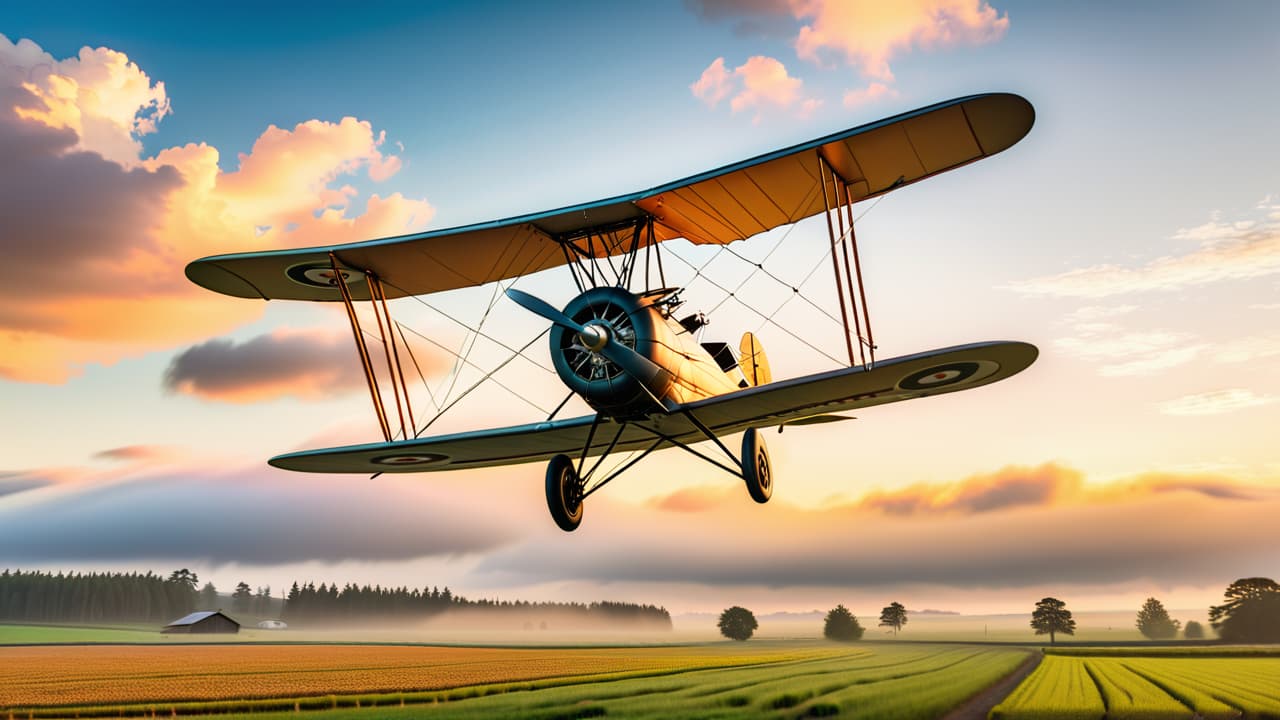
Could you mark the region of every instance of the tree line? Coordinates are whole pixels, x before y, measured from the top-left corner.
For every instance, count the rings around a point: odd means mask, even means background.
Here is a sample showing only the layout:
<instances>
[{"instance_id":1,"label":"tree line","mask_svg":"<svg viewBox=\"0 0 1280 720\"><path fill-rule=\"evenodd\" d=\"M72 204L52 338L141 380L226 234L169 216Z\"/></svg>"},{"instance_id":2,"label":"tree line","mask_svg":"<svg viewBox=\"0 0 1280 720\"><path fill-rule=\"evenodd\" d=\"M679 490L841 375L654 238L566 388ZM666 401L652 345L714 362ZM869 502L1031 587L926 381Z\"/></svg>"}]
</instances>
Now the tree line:
<instances>
[{"instance_id":1,"label":"tree line","mask_svg":"<svg viewBox=\"0 0 1280 720\"><path fill-rule=\"evenodd\" d=\"M197 574L184 568L165 576L149 573L54 573L5 569L0 575L0 622L39 623L166 623L197 610L223 610L229 613L259 617L279 617L287 622L301 624L338 621L368 622L394 619L417 620L451 610L490 612L528 611L574 615L604 622L637 622L670 629L671 618L665 607L621 602L536 602L486 599L472 600L455 594L448 588L385 588L378 586L293 584L285 599L273 598L269 587L251 588L246 582L239 583L229 599L219 593L211 582L200 586Z\"/></svg>"},{"instance_id":2,"label":"tree line","mask_svg":"<svg viewBox=\"0 0 1280 720\"><path fill-rule=\"evenodd\" d=\"M1257 577L1237 579L1224 590L1224 604L1210 607L1208 619L1222 641L1235 643L1280 643L1280 584L1269 578ZM1075 635L1076 623L1065 602L1052 596L1037 601L1029 624L1036 635L1049 635L1051 644L1056 643L1056 635ZM1159 599L1148 598L1138 612L1136 626L1145 637L1154 640L1176 639L1181 623L1171 617ZM839 641L861 640L865 631L853 614L841 604L829 611L825 618L823 633L826 638ZM750 639L759 625L752 611L740 606L734 606L723 611L718 622L721 635L741 642ZM901 603L893 602L881 611L879 626L891 628L896 636L908 620L907 610ZM1186 640L1199 640L1205 637L1203 627L1197 621L1189 621L1183 630Z\"/></svg>"},{"instance_id":3,"label":"tree line","mask_svg":"<svg viewBox=\"0 0 1280 720\"><path fill-rule=\"evenodd\" d=\"M93 623L100 622L147 622L164 623L192 612L197 605L196 574L184 569L175 571L166 577L150 573L57 573L12 571L5 569L0 575L0 621Z\"/></svg>"},{"instance_id":4,"label":"tree line","mask_svg":"<svg viewBox=\"0 0 1280 720\"><path fill-rule=\"evenodd\" d=\"M621 602L534 602L517 600L469 599L455 594L446 586L417 589L405 587L385 588L378 586L348 584L339 589L338 584L316 586L312 583L301 585L295 582L287 594L281 619L292 624L297 623L332 621L354 622L396 619L420 619L451 610L472 610L486 612L528 611L541 614L558 613L605 621L651 624L671 628L670 614L664 607Z\"/></svg>"}]
</instances>

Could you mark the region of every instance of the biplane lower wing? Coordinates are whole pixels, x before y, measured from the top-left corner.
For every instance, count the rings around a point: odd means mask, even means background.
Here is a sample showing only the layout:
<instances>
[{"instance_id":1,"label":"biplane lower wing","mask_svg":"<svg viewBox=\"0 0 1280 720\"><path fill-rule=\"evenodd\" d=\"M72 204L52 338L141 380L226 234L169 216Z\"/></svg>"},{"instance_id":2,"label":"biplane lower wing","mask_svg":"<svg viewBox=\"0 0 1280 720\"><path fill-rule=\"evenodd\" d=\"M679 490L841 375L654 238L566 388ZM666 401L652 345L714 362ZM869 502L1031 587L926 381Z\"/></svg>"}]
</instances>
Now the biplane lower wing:
<instances>
[{"instance_id":1,"label":"biplane lower wing","mask_svg":"<svg viewBox=\"0 0 1280 720\"><path fill-rule=\"evenodd\" d=\"M663 436L689 445L706 439L691 417L720 436L755 427L779 426L794 420L969 389L1008 378L1032 364L1039 353L1033 345L1019 342L988 342L935 350L879 362L873 367L844 368L754 387L680 406L671 413L625 424L605 423L596 430L587 455L597 455L610 450L620 452L672 445ZM547 460L556 454L580 455L591 433L593 416L409 440L303 451L278 456L268 461L275 467L303 472L329 473L428 472L508 465Z\"/></svg>"}]
</instances>

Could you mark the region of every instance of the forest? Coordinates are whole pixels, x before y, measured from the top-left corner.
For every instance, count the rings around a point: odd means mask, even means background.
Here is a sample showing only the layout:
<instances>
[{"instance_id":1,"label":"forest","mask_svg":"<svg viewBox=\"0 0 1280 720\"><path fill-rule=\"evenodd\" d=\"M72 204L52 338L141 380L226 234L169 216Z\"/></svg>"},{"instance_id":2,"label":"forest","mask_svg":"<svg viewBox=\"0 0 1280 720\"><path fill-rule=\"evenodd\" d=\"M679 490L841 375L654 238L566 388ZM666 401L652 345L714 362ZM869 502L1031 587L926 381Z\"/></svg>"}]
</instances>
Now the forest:
<instances>
[{"instance_id":1,"label":"forest","mask_svg":"<svg viewBox=\"0 0 1280 720\"><path fill-rule=\"evenodd\" d=\"M148 623L163 624L197 610L219 610L257 617L278 617L292 625L305 626L336 622L352 623L426 619L450 611L497 614L524 611L570 615L601 622L637 623L670 629L670 615L664 607L622 602L532 602L519 600L469 599L455 594L447 587L397 588L349 584L339 588L337 584L294 583L283 601L271 596L269 587L253 592L242 582L230 596L221 595L210 582L200 588L198 575L184 568L164 576L153 573L54 573L5 569L0 575L0 622L35 623Z\"/></svg>"}]
</instances>

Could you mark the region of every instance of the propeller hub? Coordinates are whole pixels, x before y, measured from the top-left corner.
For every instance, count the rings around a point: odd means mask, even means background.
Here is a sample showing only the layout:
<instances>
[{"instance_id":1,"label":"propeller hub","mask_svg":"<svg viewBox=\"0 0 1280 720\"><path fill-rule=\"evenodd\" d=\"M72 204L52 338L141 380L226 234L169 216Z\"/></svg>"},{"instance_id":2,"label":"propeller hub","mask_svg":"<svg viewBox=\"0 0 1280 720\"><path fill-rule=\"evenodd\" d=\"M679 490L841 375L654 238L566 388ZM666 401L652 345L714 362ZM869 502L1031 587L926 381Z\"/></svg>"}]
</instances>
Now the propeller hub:
<instances>
[{"instance_id":1,"label":"propeller hub","mask_svg":"<svg viewBox=\"0 0 1280 720\"><path fill-rule=\"evenodd\" d=\"M584 325L578 333L578 339L582 346L591 351L597 353L604 349L608 343L610 334L608 328L603 322L593 320Z\"/></svg>"}]
</instances>

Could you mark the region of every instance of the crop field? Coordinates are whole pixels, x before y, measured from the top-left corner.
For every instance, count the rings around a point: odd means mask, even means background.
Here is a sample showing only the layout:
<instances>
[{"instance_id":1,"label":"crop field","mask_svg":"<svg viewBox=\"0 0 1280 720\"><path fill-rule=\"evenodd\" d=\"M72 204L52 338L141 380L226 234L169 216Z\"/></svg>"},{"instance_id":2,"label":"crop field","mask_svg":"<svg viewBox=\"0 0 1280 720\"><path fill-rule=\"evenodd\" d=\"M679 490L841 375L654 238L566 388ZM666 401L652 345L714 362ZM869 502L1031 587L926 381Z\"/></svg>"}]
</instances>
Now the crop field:
<instances>
[{"instance_id":1,"label":"crop field","mask_svg":"<svg viewBox=\"0 0 1280 720\"><path fill-rule=\"evenodd\" d=\"M1088 719L1223 718L1280 718L1280 656L1246 649L1237 657L1213 656L1212 650L1177 652L1176 648L1139 655L1108 652L1047 654L1040 666L991 713L992 720L1019 720L1035 718Z\"/></svg>"},{"instance_id":2,"label":"crop field","mask_svg":"<svg viewBox=\"0 0 1280 720\"><path fill-rule=\"evenodd\" d=\"M273 710L294 718L299 710L315 710L318 718L431 717L725 717L850 715L878 718L909 718L941 714L1014 670L1028 655L1021 649L889 644L842 646L827 642L761 642L664 647L527 649L406 646L334 646L296 645L27 647L0 648L0 717L27 718L252 713L256 719Z\"/></svg>"}]
</instances>

